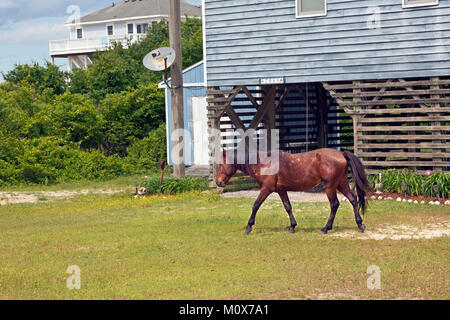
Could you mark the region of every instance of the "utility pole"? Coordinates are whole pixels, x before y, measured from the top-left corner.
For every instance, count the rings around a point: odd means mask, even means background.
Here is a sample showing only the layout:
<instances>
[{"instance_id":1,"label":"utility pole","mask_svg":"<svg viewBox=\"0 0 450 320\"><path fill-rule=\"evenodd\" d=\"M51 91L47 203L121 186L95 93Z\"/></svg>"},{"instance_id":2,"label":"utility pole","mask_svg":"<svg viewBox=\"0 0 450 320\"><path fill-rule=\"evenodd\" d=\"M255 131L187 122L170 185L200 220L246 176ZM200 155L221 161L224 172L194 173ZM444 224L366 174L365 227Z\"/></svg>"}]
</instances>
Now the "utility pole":
<instances>
[{"instance_id":1,"label":"utility pole","mask_svg":"<svg viewBox=\"0 0 450 320\"><path fill-rule=\"evenodd\" d=\"M170 0L169 19L169 35L171 48L175 51L176 55L175 61L171 67L171 83L174 90L171 90L172 104L172 108L173 130L179 134L175 135L179 138L177 141L172 141L173 146L178 145L174 150L180 151L172 153L174 167L174 176L178 178L185 178L184 142L184 127L183 94L182 54L181 43L181 13L180 0Z\"/></svg>"}]
</instances>

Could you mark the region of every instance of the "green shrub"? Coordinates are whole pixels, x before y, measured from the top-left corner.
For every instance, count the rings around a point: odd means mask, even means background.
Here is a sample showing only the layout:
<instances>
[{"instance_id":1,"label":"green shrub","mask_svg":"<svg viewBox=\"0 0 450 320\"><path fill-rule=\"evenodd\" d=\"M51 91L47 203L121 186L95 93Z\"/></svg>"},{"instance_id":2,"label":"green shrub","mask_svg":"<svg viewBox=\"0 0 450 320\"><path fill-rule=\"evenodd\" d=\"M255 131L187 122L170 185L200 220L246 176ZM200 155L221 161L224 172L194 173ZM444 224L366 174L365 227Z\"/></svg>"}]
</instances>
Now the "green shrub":
<instances>
[{"instance_id":1,"label":"green shrub","mask_svg":"<svg viewBox=\"0 0 450 320\"><path fill-rule=\"evenodd\" d=\"M149 132L158 128L164 123L165 107L163 90L158 89L157 84L150 84L150 85L137 88L137 89L109 95L101 102L100 111L105 122L103 149L106 154L118 154L122 156L126 156L128 147L134 143L137 139L142 139L148 137Z\"/></svg>"},{"instance_id":2,"label":"green shrub","mask_svg":"<svg viewBox=\"0 0 450 320\"><path fill-rule=\"evenodd\" d=\"M204 190L208 189L208 180L204 178L199 178L189 177L182 179L171 177L167 177L163 179L162 185L160 185L160 177L152 177L147 179L140 185L147 189L147 193L151 194L160 193L169 194L173 194L191 191L196 190Z\"/></svg>"},{"instance_id":3,"label":"green shrub","mask_svg":"<svg viewBox=\"0 0 450 320\"><path fill-rule=\"evenodd\" d=\"M441 197L445 198L449 198L450 190L450 174L445 173L443 172L439 172L441 173L436 173L432 175L431 175L425 179L424 186L425 193L428 195L435 196L435 192L433 190L433 186L437 184L438 186L438 191Z\"/></svg>"},{"instance_id":4,"label":"green shrub","mask_svg":"<svg viewBox=\"0 0 450 320\"><path fill-rule=\"evenodd\" d=\"M450 174L442 172L436 173L426 177L423 176L414 171L404 169L400 170L394 169L390 169L382 171L382 192L403 193L403 189L402 184L407 183L407 194L415 196L434 196L436 195L433 189L433 185L437 184L440 196L445 198L449 198L450 182ZM379 175L370 175L369 180L379 184Z\"/></svg>"},{"instance_id":5,"label":"green shrub","mask_svg":"<svg viewBox=\"0 0 450 320\"><path fill-rule=\"evenodd\" d=\"M97 150L85 151L81 150L76 144L65 144L63 140L52 137L34 139L6 139L0 142L0 186L23 183L26 184L44 184L82 180L104 180L132 173L133 169L127 161L116 155L110 156L106 156Z\"/></svg>"},{"instance_id":6,"label":"green shrub","mask_svg":"<svg viewBox=\"0 0 450 320\"><path fill-rule=\"evenodd\" d=\"M145 139L137 140L127 149L129 163L138 170L145 170L156 171L159 167L161 160L165 160L167 151L166 146L166 128L165 124L161 124L160 127L155 130L151 131L149 135Z\"/></svg>"}]
</instances>

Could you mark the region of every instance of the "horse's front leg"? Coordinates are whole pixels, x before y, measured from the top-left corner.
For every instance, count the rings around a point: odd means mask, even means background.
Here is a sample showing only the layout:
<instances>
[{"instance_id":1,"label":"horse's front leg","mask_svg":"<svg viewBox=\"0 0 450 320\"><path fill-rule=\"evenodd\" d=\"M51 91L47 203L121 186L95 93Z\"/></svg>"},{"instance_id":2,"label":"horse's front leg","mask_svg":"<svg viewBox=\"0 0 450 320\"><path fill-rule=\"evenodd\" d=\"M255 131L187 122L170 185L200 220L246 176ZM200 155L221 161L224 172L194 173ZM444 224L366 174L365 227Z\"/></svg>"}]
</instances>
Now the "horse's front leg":
<instances>
[{"instance_id":1,"label":"horse's front leg","mask_svg":"<svg viewBox=\"0 0 450 320\"><path fill-rule=\"evenodd\" d=\"M266 188L262 188L253 206L252 213L245 231L245 234L249 234L252 230L252 228L255 223L255 219L257 212L262 204L266 199L272 192Z\"/></svg>"}]
</instances>

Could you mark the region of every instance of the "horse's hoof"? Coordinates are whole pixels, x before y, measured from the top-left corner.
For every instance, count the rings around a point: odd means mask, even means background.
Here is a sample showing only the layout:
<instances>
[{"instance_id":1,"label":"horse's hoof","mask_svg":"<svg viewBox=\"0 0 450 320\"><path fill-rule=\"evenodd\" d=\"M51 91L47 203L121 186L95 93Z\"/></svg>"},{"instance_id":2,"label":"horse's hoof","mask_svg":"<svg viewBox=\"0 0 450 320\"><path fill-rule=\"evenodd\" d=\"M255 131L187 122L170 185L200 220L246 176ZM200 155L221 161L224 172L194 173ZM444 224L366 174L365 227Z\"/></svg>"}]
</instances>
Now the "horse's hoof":
<instances>
[{"instance_id":1,"label":"horse's hoof","mask_svg":"<svg viewBox=\"0 0 450 320\"><path fill-rule=\"evenodd\" d=\"M326 228L322 228L324 229L321 229L320 233L323 234L327 234L328 233L328 229Z\"/></svg>"},{"instance_id":2,"label":"horse's hoof","mask_svg":"<svg viewBox=\"0 0 450 320\"><path fill-rule=\"evenodd\" d=\"M246 235L249 235L251 233L252 229L252 227L248 227L247 225L245 232Z\"/></svg>"},{"instance_id":3,"label":"horse's hoof","mask_svg":"<svg viewBox=\"0 0 450 320\"><path fill-rule=\"evenodd\" d=\"M358 227L361 233L364 233L366 228L362 223L359 227L358 225Z\"/></svg>"},{"instance_id":4,"label":"horse's hoof","mask_svg":"<svg viewBox=\"0 0 450 320\"><path fill-rule=\"evenodd\" d=\"M289 227L288 230L289 233L295 233L295 228L293 227Z\"/></svg>"}]
</instances>

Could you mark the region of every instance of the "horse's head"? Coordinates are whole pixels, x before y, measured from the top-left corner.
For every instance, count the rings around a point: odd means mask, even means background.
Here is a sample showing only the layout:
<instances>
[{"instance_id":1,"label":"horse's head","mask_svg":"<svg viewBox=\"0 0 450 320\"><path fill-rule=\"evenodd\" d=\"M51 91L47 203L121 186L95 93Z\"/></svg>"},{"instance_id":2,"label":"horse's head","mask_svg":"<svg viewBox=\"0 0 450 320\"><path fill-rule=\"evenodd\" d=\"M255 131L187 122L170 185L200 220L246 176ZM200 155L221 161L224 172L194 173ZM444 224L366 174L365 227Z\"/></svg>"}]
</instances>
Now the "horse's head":
<instances>
[{"instance_id":1,"label":"horse's head","mask_svg":"<svg viewBox=\"0 0 450 320\"><path fill-rule=\"evenodd\" d=\"M220 187L225 187L226 185L232 177L236 172L236 167L234 163L235 162L231 163L227 161L227 155L226 150L223 150L223 162L219 168L216 178L216 184Z\"/></svg>"}]
</instances>

